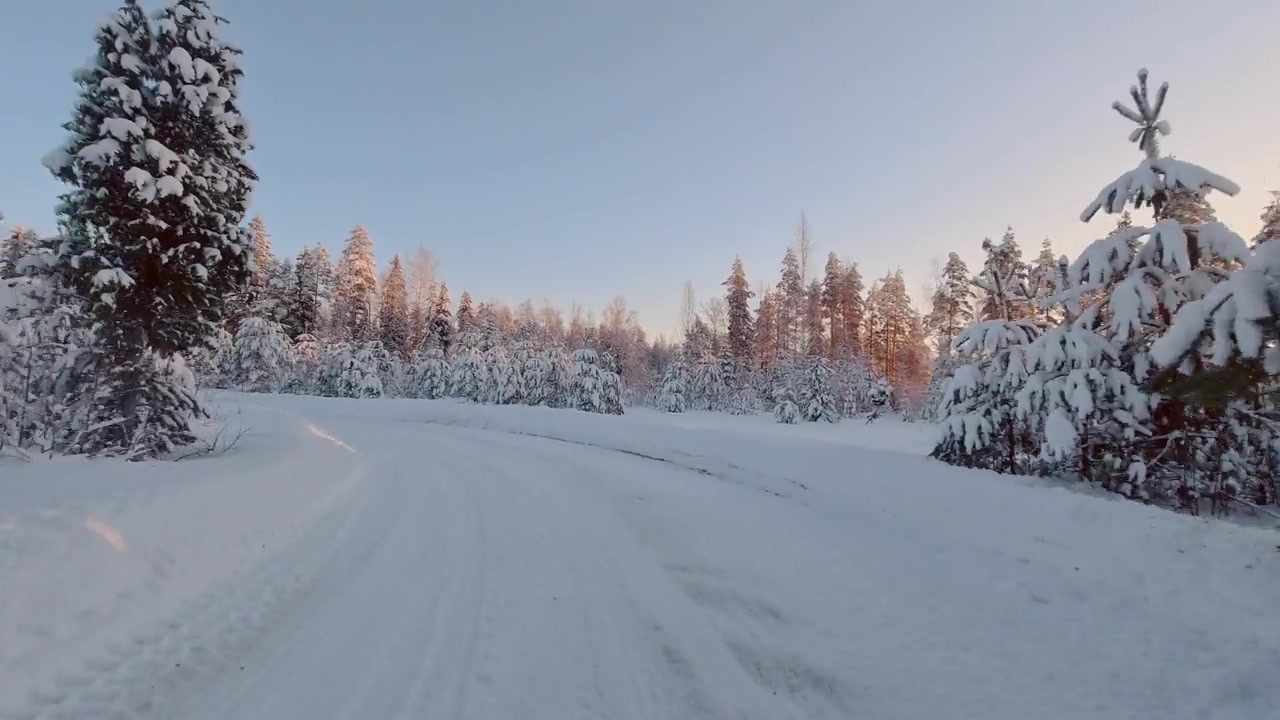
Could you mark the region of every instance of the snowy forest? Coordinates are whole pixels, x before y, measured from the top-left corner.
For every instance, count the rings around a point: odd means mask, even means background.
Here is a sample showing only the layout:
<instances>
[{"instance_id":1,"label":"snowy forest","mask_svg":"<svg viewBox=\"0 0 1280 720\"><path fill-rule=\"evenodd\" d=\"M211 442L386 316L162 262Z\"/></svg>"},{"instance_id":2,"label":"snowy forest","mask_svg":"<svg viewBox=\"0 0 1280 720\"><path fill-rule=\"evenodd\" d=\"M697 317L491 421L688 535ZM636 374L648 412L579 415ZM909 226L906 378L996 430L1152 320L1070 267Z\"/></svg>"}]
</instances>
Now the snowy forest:
<instances>
[{"instance_id":1,"label":"snowy forest","mask_svg":"<svg viewBox=\"0 0 1280 720\"><path fill-rule=\"evenodd\" d=\"M129 0L97 28L94 58L74 74L74 102L65 142L42 161L65 186L53 232L12 227L0 253L0 454L91 454L143 459L166 458L195 441L191 423L204 415L198 388L350 398L453 398L476 403L537 405L616 415L631 407L769 415L781 423L869 421L887 412L940 426L934 458L952 465L1084 481L1132 499L1200 514L1266 510L1279 502L1277 375L1280 371L1280 197L1261 212L1261 230L1243 235L1216 220L1212 194L1240 191L1228 178L1164 152L1166 84L1151 88L1145 69L1116 111L1129 124L1139 163L1102 188L1080 215L1103 235L1074 258L1057 254L1047 238L1033 258L1026 257L1011 227L997 240L962 240L937 269L923 309L914 303L901 270L865 279L856 261L834 252L816 259L812 231L803 215L773 280L753 285L741 261L726 257L722 292L701 305L686 286L680 338L650 338L623 297L596 314L527 300L516 305L452 290L429 249L380 259L370 233L357 225L333 251L319 240L291 256L275 254L266 218L251 214L252 148L240 100L240 50L223 38L226 23L202 0L174 0L152 17ZM982 264L969 267L961 256L971 252Z\"/></svg>"}]
</instances>

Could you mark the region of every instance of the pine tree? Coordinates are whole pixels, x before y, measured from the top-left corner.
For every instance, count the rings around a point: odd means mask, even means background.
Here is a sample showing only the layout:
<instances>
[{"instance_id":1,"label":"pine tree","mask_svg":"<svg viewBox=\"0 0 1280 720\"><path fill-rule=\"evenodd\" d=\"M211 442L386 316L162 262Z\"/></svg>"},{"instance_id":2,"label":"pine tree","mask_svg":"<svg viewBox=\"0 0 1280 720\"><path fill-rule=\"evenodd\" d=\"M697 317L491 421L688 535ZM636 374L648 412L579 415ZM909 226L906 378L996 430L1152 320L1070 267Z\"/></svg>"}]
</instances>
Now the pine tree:
<instances>
[{"instance_id":1,"label":"pine tree","mask_svg":"<svg viewBox=\"0 0 1280 720\"><path fill-rule=\"evenodd\" d=\"M842 329L841 334L844 344L843 359L861 358L864 354L862 339L865 308L863 294L865 290L860 272L856 263L849 263L844 271L839 290L839 304L842 316Z\"/></svg>"},{"instance_id":2,"label":"pine tree","mask_svg":"<svg viewBox=\"0 0 1280 720\"><path fill-rule=\"evenodd\" d=\"M403 268L399 256L394 255L383 290L379 311L379 330L382 343L389 351L403 360L408 360L412 354L410 343L410 324L407 290Z\"/></svg>"},{"instance_id":3,"label":"pine tree","mask_svg":"<svg viewBox=\"0 0 1280 720\"><path fill-rule=\"evenodd\" d=\"M1264 210L1261 216L1263 227L1253 240L1252 245L1256 246L1272 240L1280 239L1280 191L1272 191L1272 200Z\"/></svg>"},{"instance_id":4,"label":"pine tree","mask_svg":"<svg viewBox=\"0 0 1280 720\"><path fill-rule=\"evenodd\" d=\"M233 384L240 390L251 392L273 393L278 391L293 360L292 344L280 324L265 318L249 317L242 322L235 335L231 372Z\"/></svg>"},{"instance_id":5,"label":"pine tree","mask_svg":"<svg viewBox=\"0 0 1280 720\"><path fill-rule=\"evenodd\" d=\"M1031 316L1031 292L1029 286L1029 268L1022 258L1021 250L1014 238L1013 230L1008 228L1000 243L993 243L989 238L983 240L982 247L987 254L983 269L975 283L985 292L980 301L978 316L982 320L1016 320Z\"/></svg>"},{"instance_id":6,"label":"pine tree","mask_svg":"<svg viewBox=\"0 0 1280 720\"><path fill-rule=\"evenodd\" d=\"M351 233L346 243L338 266L334 304L334 324L339 338L359 343L373 340L377 336L375 310L377 288L376 265L372 242L368 233L362 226L357 226Z\"/></svg>"},{"instance_id":7,"label":"pine tree","mask_svg":"<svg viewBox=\"0 0 1280 720\"><path fill-rule=\"evenodd\" d=\"M270 235L267 230L260 214L256 214L251 220L249 232L254 267L252 277L252 284L258 288L264 288L268 285L268 281L274 274L276 263L276 259L271 246Z\"/></svg>"},{"instance_id":8,"label":"pine tree","mask_svg":"<svg viewBox=\"0 0 1280 720\"><path fill-rule=\"evenodd\" d=\"M12 229L4 243L3 249L0 253L0 280L15 277L20 274L19 270L22 260L29 254L35 251L40 242L39 237L34 232L17 225Z\"/></svg>"},{"instance_id":9,"label":"pine tree","mask_svg":"<svg viewBox=\"0 0 1280 720\"><path fill-rule=\"evenodd\" d=\"M692 391L690 395L693 402L700 410L719 410L723 408L728 390L719 360L708 351L698 357L695 364Z\"/></svg>"},{"instance_id":10,"label":"pine tree","mask_svg":"<svg viewBox=\"0 0 1280 720\"><path fill-rule=\"evenodd\" d=\"M442 350L432 348L424 351L415 366L415 372L416 386L413 391L413 397L424 399L438 399L446 397L449 393L450 376L449 369Z\"/></svg>"},{"instance_id":11,"label":"pine tree","mask_svg":"<svg viewBox=\"0 0 1280 720\"><path fill-rule=\"evenodd\" d=\"M661 392L658 402L659 409L671 413L683 413L687 408L687 390L689 383L687 367L679 358L675 358L669 364L663 378Z\"/></svg>"},{"instance_id":12,"label":"pine tree","mask_svg":"<svg viewBox=\"0 0 1280 720\"><path fill-rule=\"evenodd\" d=\"M961 330L971 324L975 318L973 303L974 295L967 266L957 253L951 252L942 272L939 284L932 297L932 309L927 319L926 326L937 340L937 351L940 356L950 355L951 346Z\"/></svg>"},{"instance_id":13,"label":"pine tree","mask_svg":"<svg viewBox=\"0 0 1280 720\"><path fill-rule=\"evenodd\" d=\"M804 338L806 345L804 349L805 353L808 357L815 357L823 354L827 349L823 320L822 287L820 282L814 279L807 288L803 325L805 329Z\"/></svg>"},{"instance_id":14,"label":"pine tree","mask_svg":"<svg viewBox=\"0 0 1280 720\"><path fill-rule=\"evenodd\" d=\"M726 303L728 310L728 344L735 366L736 374L743 372L752 364L752 336L753 332L751 312L748 304L754 294L749 287L743 266L740 258L735 258L730 275L722 285L727 288Z\"/></svg>"},{"instance_id":15,"label":"pine tree","mask_svg":"<svg viewBox=\"0 0 1280 720\"><path fill-rule=\"evenodd\" d=\"M437 288L430 307L430 318L428 322L426 338L424 342L428 348L438 349L447 357L452 349L454 332L451 305L451 300L447 284L441 283Z\"/></svg>"},{"instance_id":16,"label":"pine tree","mask_svg":"<svg viewBox=\"0 0 1280 720\"><path fill-rule=\"evenodd\" d=\"M335 332L335 315L336 283L334 266L327 249L322 245L318 245L312 250L309 260L309 265L314 276L317 317L316 334L325 339L335 339L340 334Z\"/></svg>"},{"instance_id":17,"label":"pine tree","mask_svg":"<svg viewBox=\"0 0 1280 720\"><path fill-rule=\"evenodd\" d=\"M466 337L475 331L476 312L473 302L472 297L469 292L464 291L459 302L456 314L456 334L459 339Z\"/></svg>"},{"instance_id":18,"label":"pine tree","mask_svg":"<svg viewBox=\"0 0 1280 720\"><path fill-rule=\"evenodd\" d=\"M777 318L778 312L775 293L766 288L761 295L756 314L756 323L754 337L754 343L757 366L766 370L774 366L779 354Z\"/></svg>"},{"instance_id":19,"label":"pine tree","mask_svg":"<svg viewBox=\"0 0 1280 720\"><path fill-rule=\"evenodd\" d=\"M154 35L136 0L127 0L118 12L99 27L97 56L76 76L82 90L65 145L44 158L47 168L76 189L65 195L59 209L64 233L55 251L53 274L83 299L87 316L97 320L97 370L90 400L93 431L81 434L78 449L148 458L193 440L186 419L200 408L185 387L187 372L172 356L211 343L224 316L228 297L243 288L248 278L250 244L241 225L254 175L244 160L250 146L237 102L241 71L234 65L239 51L217 38L218 20L201 0L175 0L158 18Z\"/></svg>"},{"instance_id":20,"label":"pine tree","mask_svg":"<svg viewBox=\"0 0 1280 720\"><path fill-rule=\"evenodd\" d=\"M830 369L826 359L820 355L807 359L800 385L798 403L802 417L809 422L825 421L834 423L840 419L840 412L832 386Z\"/></svg>"},{"instance_id":21,"label":"pine tree","mask_svg":"<svg viewBox=\"0 0 1280 720\"><path fill-rule=\"evenodd\" d=\"M801 420L802 414L798 405L794 384L794 370L789 359L784 359L777 365L771 393L774 404L773 411L776 422L786 424L796 424Z\"/></svg>"},{"instance_id":22,"label":"pine tree","mask_svg":"<svg viewBox=\"0 0 1280 720\"><path fill-rule=\"evenodd\" d=\"M1051 304L1051 300L1057 293L1057 287L1060 270L1058 258L1054 255L1050 239L1046 238L1042 242L1041 250L1029 272L1029 290L1031 297L1031 311L1033 315L1056 321L1048 316L1047 307Z\"/></svg>"},{"instance_id":23,"label":"pine tree","mask_svg":"<svg viewBox=\"0 0 1280 720\"><path fill-rule=\"evenodd\" d=\"M844 269L838 257L833 252L828 255L821 290L821 314L827 325L829 336L826 351L829 359L833 364L844 357L847 349L841 302L842 298L841 286L844 274Z\"/></svg>"},{"instance_id":24,"label":"pine tree","mask_svg":"<svg viewBox=\"0 0 1280 720\"><path fill-rule=\"evenodd\" d=\"M288 305L289 309L287 328L295 337L301 334L315 335L320 330L320 304L319 271L315 257L310 248L304 247L298 254L294 267L293 285L290 289Z\"/></svg>"},{"instance_id":25,"label":"pine tree","mask_svg":"<svg viewBox=\"0 0 1280 720\"><path fill-rule=\"evenodd\" d=\"M465 348L455 359L452 371L451 382L451 394L455 397L462 398L475 402L482 402L485 380L485 364L484 357L477 348Z\"/></svg>"},{"instance_id":26,"label":"pine tree","mask_svg":"<svg viewBox=\"0 0 1280 720\"><path fill-rule=\"evenodd\" d=\"M793 249L789 248L784 257L782 265L782 275L777 287L778 297L777 327L779 352L789 357L795 356L801 349L799 343L802 333L802 323L806 302L806 295L799 263Z\"/></svg>"},{"instance_id":27,"label":"pine tree","mask_svg":"<svg viewBox=\"0 0 1280 720\"><path fill-rule=\"evenodd\" d=\"M595 413L607 413L604 375L606 371L601 367L599 355L593 350L586 347L574 352L567 380L568 408Z\"/></svg>"}]
</instances>

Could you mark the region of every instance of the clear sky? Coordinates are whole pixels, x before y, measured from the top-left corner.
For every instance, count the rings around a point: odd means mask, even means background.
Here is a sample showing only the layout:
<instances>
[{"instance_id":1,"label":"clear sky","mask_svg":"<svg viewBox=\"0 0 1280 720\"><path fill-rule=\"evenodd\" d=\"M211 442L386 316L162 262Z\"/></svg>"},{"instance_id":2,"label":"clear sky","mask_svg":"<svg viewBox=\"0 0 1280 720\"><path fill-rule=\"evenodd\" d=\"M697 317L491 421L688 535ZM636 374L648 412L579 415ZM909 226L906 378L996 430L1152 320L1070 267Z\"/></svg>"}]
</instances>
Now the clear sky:
<instances>
[{"instance_id":1,"label":"clear sky","mask_svg":"<svg viewBox=\"0 0 1280 720\"><path fill-rule=\"evenodd\" d=\"M253 199L282 254L322 241L334 253L357 222L371 230L381 262L423 243L437 255L451 290L518 302L527 296L600 309L614 294L624 294L653 333L674 329L683 281L693 280L701 299L717 293L736 253L754 282L771 281L802 210L815 233L815 272L829 249L858 261L868 278L902 266L914 291L926 281L931 260L955 249L975 264L981 239L1013 226L1029 256L1047 234L1068 254L1110 228L1105 217L1086 227L1076 216L1100 188L1141 159L1126 137L1132 126L1111 111L1143 65L1172 86L1165 114L1174 128L1163 148L1235 179L1245 190L1235 199L1214 198L1220 217L1248 237L1271 188L1280 188L1280 6L1275 0L1037 1L576 0L433 2L419 0L215 0L214 7L233 22L226 34L246 50L245 109L253 124L260 183ZM58 142L75 93L69 73L89 55L95 20L114 0L18 0L6 4L0 38L0 206L9 221L52 230L52 203L60 188L39 165L39 157Z\"/></svg>"}]
</instances>

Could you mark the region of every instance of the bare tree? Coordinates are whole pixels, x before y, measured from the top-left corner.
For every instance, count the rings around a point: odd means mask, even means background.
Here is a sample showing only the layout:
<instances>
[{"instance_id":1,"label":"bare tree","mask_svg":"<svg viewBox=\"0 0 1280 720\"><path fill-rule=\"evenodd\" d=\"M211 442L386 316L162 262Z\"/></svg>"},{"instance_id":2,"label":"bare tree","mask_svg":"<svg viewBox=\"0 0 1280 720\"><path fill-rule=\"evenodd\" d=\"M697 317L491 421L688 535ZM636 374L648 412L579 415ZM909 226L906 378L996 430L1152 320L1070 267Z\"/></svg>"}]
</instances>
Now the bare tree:
<instances>
[{"instance_id":1,"label":"bare tree","mask_svg":"<svg viewBox=\"0 0 1280 720\"><path fill-rule=\"evenodd\" d=\"M728 308L725 299L717 296L710 299L702 304L701 316L711 331L714 339L719 339L725 337L728 331Z\"/></svg>"},{"instance_id":2,"label":"bare tree","mask_svg":"<svg viewBox=\"0 0 1280 720\"><path fill-rule=\"evenodd\" d=\"M697 317L696 296L692 281L686 281L683 290L681 309L681 329L683 333L687 335L691 330Z\"/></svg>"},{"instance_id":3,"label":"bare tree","mask_svg":"<svg viewBox=\"0 0 1280 720\"><path fill-rule=\"evenodd\" d=\"M808 275L812 253L812 238L807 221L806 214L802 213L794 244L796 254L799 264L801 285L806 288L810 279Z\"/></svg>"}]
</instances>

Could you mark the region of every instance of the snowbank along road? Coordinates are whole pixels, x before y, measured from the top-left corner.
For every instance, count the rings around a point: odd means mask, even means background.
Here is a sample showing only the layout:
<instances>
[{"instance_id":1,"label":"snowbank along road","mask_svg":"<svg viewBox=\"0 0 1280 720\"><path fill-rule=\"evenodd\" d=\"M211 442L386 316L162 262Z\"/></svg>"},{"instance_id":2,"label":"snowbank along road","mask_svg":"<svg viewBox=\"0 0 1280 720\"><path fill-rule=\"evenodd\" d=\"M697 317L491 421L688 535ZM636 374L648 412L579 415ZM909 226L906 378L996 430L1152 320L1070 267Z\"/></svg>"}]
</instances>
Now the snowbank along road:
<instances>
[{"instance_id":1,"label":"snowbank along road","mask_svg":"<svg viewBox=\"0 0 1280 720\"><path fill-rule=\"evenodd\" d=\"M647 414L605 419L561 411L406 401L369 402L227 395L217 402L252 431L227 455L139 467L95 461L54 461L1 471L0 572L17 580L0 593L0 718L461 718L763 718L1280 718L1279 554L1276 533L1181 517L1152 508L934 464L913 450L871 449L897 426L903 446L919 444L906 426L852 424L813 433L742 419Z\"/></svg>"}]
</instances>

